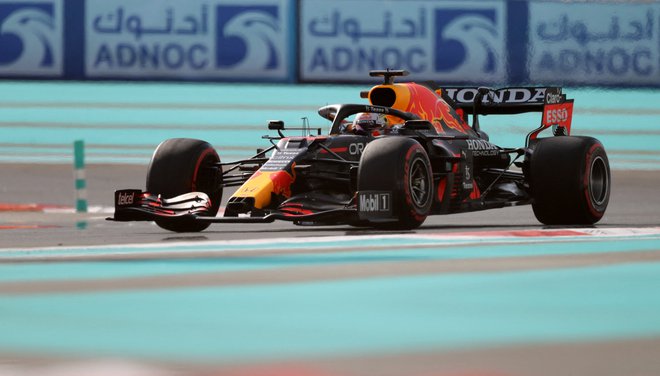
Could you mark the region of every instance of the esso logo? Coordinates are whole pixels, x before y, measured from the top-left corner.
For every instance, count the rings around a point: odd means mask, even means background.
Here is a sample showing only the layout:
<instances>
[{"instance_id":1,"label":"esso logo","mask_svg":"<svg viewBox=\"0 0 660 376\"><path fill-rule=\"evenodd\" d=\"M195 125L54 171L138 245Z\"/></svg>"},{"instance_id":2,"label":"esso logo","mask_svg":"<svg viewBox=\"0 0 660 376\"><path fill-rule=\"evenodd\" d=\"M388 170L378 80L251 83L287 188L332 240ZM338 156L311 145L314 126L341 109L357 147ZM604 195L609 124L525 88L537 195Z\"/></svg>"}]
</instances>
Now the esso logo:
<instances>
[{"instance_id":1,"label":"esso logo","mask_svg":"<svg viewBox=\"0 0 660 376\"><path fill-rule=\"evenodd\" d=\"M545 114L546 116L546 123L553 124L557 124L562 123L567 121L569 116L566 108L562 108L558 109L553 109L547 110Z\"/></svg>"},{"instance_id":2,"label":"esso logo","mask_svg":"<svg viewBox=\"0 0 660 376\"><path fill-rule=\"evenodd\" d=\"M363 143L353 143L349 145L349 154L352 155L360 155L362 152L365 146L365 144Z\"/></svg>"}]
</instances>

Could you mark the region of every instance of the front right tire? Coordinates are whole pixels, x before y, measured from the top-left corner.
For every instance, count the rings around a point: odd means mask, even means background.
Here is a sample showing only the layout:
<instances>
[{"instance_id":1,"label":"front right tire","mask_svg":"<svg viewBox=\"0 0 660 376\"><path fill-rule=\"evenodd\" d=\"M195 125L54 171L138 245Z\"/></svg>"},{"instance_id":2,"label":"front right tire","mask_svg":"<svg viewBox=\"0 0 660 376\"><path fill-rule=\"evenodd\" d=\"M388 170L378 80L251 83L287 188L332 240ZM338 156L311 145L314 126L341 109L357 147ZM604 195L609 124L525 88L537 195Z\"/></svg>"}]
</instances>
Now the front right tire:
<instances>
[{"instance_id":1,"label":"front right tire","mask_svg":"<svg viewBox=\"0 0 660 376\"><path fill-rule=\"evenodd\" d=\"M371 226L379 228L403 230L418 228L425 220L430 211L434 195L432 170L428 156L424 148L416 141L408 137L391 136L377 139L367 144L362 154L358 171L358 191L392 191L392 207L395 221L387 222L369 222Z\"/></svg>"}]
</instances>

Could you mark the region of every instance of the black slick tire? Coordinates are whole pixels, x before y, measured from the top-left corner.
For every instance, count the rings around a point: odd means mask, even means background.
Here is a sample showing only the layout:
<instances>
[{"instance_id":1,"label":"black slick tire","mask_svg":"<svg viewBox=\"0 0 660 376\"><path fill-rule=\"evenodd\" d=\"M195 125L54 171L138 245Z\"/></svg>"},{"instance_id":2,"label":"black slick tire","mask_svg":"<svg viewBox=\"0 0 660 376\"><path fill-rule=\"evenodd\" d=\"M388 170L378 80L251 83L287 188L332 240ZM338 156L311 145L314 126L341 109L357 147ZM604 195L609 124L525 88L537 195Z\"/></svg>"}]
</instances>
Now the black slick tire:
<instances>
[{"instance_id":1,"label":"black slick tire","mask_svg":"<svg viewBox=\"0 0 660 376\"><path fill-rule=\"evenodd\" d=\"M169 198L191 192L204 192L210 197L212 207L209 215L216 216L222 199L221 172L212 166L221 161L215 149L209 143L200 140L184 138L175 138L163 141L156 149L152 157L148 170L146 181L146 188L149 193L159 194L164 198ZM167 230L178 232L198 232L207 228L210 224L206 223L187 221L155 220L158 226Z\"/></svg>"},{"instance_id":2,"label":"black slick tire","mask_svg":"<svg viewBox=\"0 0 660 376\"><path fill-rule=\"evenodd\" d=\"M396 222L370 222L371 226L379 228L404 230L417 228L424 222L430 211L433 200L433 182L431 166L427 153L417 141L404 137L393 136L377 139L367 144L362 154L358 171L358 191L392 191L392 209Z\"/></svg>"},{"instance_id":3,"label":"black slick tire","mask_svg":"<svg viewBox=\"0 0 660 376\"><path fill-rule=\"evenodd\" d=\"M575 136L559 136L539 140L532 150L529 168L530 177L529 181L533 199L533 211L539 221L547 225L590 225L599 221L603 216L608 205L611 187L611 178L608 158L602 144L596 138Z\"/></svg>"}]
</instances>

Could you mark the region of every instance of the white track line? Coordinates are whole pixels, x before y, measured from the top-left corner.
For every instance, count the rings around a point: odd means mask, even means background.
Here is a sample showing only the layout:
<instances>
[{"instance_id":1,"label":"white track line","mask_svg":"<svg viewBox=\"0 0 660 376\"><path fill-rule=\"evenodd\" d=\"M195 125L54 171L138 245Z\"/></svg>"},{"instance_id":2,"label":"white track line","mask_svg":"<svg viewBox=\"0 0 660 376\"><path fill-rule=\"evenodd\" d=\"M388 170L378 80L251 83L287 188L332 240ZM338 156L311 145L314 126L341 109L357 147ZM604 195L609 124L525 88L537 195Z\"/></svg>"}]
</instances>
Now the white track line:
<instances>
[{"instance_id":1,"label":"white track line","mask_svg":"<svg viewBox=\"0 0 660 376\"><path fill-rule=\"evenodd\" d=\"M493 243L523 243L605 241L646 238L660 240L660 227L636 228L538 229L498 231L442 233L357 235L314 237L290 237L248 240L181 241L171 242L120 244L63 247L59 246L26 248L0 248L0 257L6 256L10 257L20 255L21 257L40 256L44 253L53 252L68 256L76 254L87 255L93 252L100 254L136 254L168 251L184 253L194 251L216 252L220 253L241 251L251 252L275 249L284 250L290 247L292 252L299 252L301 248L343 248L350 246L357 249L382 245L408 247L420 245L463 245Z\"/></svg>"}]
</instances>

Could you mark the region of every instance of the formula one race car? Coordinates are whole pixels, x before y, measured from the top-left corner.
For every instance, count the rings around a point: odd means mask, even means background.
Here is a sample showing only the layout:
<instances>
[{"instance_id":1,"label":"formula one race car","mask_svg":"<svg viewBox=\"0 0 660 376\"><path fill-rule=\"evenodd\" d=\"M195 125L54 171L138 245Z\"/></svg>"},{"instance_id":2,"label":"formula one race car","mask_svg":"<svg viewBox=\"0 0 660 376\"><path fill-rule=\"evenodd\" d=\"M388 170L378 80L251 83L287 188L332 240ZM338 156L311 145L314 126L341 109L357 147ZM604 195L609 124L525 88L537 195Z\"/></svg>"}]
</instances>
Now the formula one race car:
<instances>
[{"instance_id":1,"label":"formula one race car","mask_svg":"<svg viewBox=\"0 0 660 376\"><path fill-rule=\"evenodd\" d=\"M394 83L394 77L408 75L404 70L371 71L371 75L383 77L384 82L360 94L370 103L331 105L319 108L319 114L332 123L328 135L308 128L285 128L283 121L270 121L268 128L278 136L263 136L273 144L268 149L259 149L252 158L222 164L215 149L208 142L192 139L168 139L158 146L151 160L146 180L146 192L134 188L115 192L114 221L154 221L164 229L180 232L201 231L213 223L290 221L300 225L344 224L389 229L412 229L421 225L428 215L457 213L527 204L531 204L536 218L545 225L595 224L604 215L610 196L610 167L603 145L595 138L570 136L573 103L557 87L481 88L442 88L434 83ZM541 125L528 134L523 148L504 148L493 144L479 126L479 114L517 114L531 111L543 112ZM229 199L221 216L217 216L224 187L240 186ZM293 129L307 131L302 137L285 137L283 131ZM549 137L537 137L546 128L554 134Z\"/></svg>"}]
</instances>

